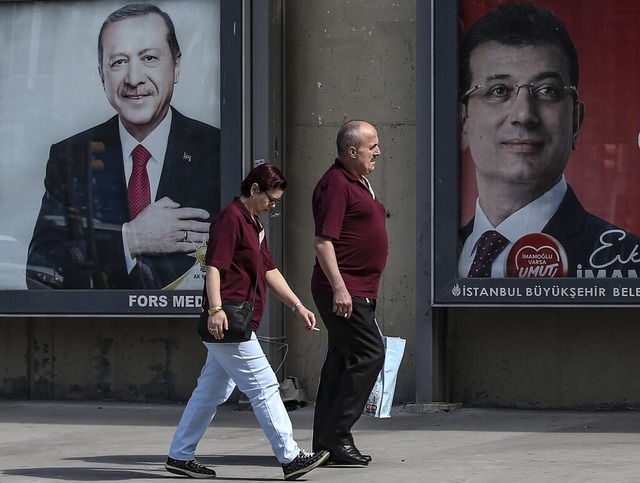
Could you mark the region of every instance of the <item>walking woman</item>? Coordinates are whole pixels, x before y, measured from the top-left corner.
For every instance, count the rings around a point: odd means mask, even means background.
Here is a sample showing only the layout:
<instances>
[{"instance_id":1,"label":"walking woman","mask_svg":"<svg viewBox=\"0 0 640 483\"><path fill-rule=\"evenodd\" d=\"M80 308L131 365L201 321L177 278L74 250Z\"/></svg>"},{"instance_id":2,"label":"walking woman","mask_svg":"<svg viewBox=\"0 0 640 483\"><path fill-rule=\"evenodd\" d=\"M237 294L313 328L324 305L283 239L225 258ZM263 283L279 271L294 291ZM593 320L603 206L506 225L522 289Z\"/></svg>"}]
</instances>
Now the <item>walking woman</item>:
<instances>
[{"instance_id":1,"label":"walking woman","mask_svg":"<svg viewBox=\"0 0 640 483\"><path fill-rule=\"evenodd\" d=\"M254 168L241 183L241 195L219 213L211 223L206 259L206 292L209 303L207 326L199 331L208 352L205 364L173 438L165 468L171 473L197 478L215 478L215 471L197 462L194 458L196 447L215 415L218 407L228 399L236 386L249 398L255 414L283 470L285 479L293 480L323 464L330 455L327 451L309 452L300 448L294 439L292 425L279 392L279 384L255 334L263 312L267 287L283 302L293 310L297 318L304 322L308 331L312 330L316 323L314 314L304 307L276 266L272 258L259 217L279 202L287 185L286 179L274 165L267 163ZM251 340L237 343L224 343L223 329L227 329L227 315L222 308L223 300L254 300Z\"/></svg>"}]
</instances>

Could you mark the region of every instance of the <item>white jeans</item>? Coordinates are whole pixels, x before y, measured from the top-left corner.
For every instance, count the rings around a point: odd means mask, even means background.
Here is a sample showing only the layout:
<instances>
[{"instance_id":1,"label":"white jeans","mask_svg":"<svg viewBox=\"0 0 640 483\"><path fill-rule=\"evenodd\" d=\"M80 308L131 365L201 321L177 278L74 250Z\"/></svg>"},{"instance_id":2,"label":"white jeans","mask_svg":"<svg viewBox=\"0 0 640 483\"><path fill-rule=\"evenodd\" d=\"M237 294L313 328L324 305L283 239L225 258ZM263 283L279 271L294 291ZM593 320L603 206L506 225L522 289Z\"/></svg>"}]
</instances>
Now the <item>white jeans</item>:
<instances>
[{"instance_id":1,"label":"white jeans","mask_svg":"<svg viewBox=\"0 0 640 483\"><path fill-rule=\"evenodd\" d=\"M272 447L273 452L280 463L285 464L289 463L297 457L300 450L293 436L292 425L279 392L279 384L254 332L250 341L239 343L204 343L208 351L207 358L192 394L184 411L170 447L169 457L180 460L189 460L194 458L196 447L217 412L217 408L229 398L236 386L249 398L257 419Z\"/></svg>"}]
</instances>

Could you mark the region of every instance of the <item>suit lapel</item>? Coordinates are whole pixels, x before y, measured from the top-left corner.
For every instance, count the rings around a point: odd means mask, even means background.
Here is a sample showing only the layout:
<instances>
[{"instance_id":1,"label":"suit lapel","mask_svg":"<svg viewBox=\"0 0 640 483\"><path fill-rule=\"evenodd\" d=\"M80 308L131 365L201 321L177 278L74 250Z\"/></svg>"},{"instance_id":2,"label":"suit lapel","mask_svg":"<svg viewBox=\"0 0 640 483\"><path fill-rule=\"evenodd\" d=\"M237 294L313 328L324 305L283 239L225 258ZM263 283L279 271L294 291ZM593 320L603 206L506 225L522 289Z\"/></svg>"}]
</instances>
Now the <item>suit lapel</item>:
<instances>
[{"instance_id":1,"label":"suit lapel","mask_svg":"<svg viewBox=\"0 0 640 483\"><path fill-rule=\"evenodd\" d=\"M113 117L107 122L93 130L91 134L91 141L101 148L93 153L92 170L92 204L94 211L94 218L104 223L112 223L121 224L129 220L129 206L121 144L118 129L117 117Z\"/></svg>"},{"instance_id":2,"label":"suit lapel","mask_svg":"<svg viewBox=\"0 0 640 483\"><path fill-rule=\"evenodd\" d=\"M542 232L551 235L560 242L563 246L570 245L573 238L581 236L584 231L585 221L587 214L584 208L579 201L571 187L567 186L567 191L558 209L543 229Z\"/></svg>"},{"instance_id":3,"label":"suit lapel","mask_svg":"<svg viewBox=\"0 0 640 483\"><path fill-rule=\"evenodd\" d=\"M201 157L201 151L198 140L194 138L194 134L188 131L186 119L179 112L172 108L173 116L165 158L157 193L156 200L166 196L177 202L182 204L190 186L199 161Z\"/></svg>"}]
</instances>

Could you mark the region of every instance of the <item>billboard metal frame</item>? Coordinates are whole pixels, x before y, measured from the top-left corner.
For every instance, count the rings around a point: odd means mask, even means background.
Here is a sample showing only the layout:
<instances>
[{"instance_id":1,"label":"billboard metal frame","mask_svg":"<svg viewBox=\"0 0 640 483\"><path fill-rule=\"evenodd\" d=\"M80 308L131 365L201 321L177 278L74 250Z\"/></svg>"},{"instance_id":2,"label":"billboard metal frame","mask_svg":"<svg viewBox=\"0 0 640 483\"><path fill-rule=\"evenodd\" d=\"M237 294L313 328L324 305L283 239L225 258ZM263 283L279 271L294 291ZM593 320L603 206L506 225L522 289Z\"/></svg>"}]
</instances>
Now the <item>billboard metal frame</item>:
<instances>
[{"instance_id":1,"label":"billboard metal frame","mask_svg":"<svg viewBox=\"0 0 640 483\"><path fill-rule=\"evenodd\" d=\"M235 196L241 179L252 166L254 143L252 129L252 80L256 75L263 77L265 73L255 71L251 33L257 22L269 23L269 17L253 18L253 0L228 1L220 0L220 112L221 144L220 203L222 207ZM192 317L199 312L201 304L201 290L61 290L17 290L0 288L0 317L90 316L119 317L137 316L150 317ZM60 5L65 9L68 2L70 12L86 7L90 8L94 2L85 2L58 0L45 0L44 4L50 3ZM23 0L0 0L0 5L18 11L38 2ZM171 2L162 0L163 6Z\"/></svg>"},{"instance_id":2,"label":"billboard metal frame","mask_svg":"<svg viewBox=\"0 0 640 483\"><path fill-rule=\"evenodd\" d=\"M457 85L457 63L451 59L457 59L460 27L459 14L460 2L451 2L447 0L434 0L432 4L433 26L433 50L431 111L432 161L431 186L432 190L431 275L431 298L434 307L531 306L557 306L586 307L597 306L626 307L640 305L640 278L460 278L457 273L457 260L459 245L458 233L460 226L460 168L458 144L459 114ZM602 4L598 8L606 9L608 5Z\"/></svg>"}]
</instances>

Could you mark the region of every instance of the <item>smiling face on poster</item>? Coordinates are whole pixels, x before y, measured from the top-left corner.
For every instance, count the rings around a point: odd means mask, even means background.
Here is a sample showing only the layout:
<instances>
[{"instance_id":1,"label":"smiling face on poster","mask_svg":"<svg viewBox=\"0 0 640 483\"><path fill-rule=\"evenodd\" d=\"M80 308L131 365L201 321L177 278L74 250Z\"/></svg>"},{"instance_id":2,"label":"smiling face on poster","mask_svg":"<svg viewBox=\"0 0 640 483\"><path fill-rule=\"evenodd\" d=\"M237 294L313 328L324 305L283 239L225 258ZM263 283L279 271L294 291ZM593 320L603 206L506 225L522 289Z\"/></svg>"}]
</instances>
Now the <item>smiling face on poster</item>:
<instances>
[{"instance_id":1,"label":"smiling face on poster","mask_svg":"<svg viewBox=\"0 0 640 483\"><path fill-rule=\"evenodd\" d=\"M196 253L206 241L209 222L219 209L220 138L220 3L206 0L157 1L137 6L108 0L88 2L0 2L1 55L0 60L0 200L0 290L99 289L202 289L202 275ZM128 185L133 173L133 149L140 143L150 154L146 169L149 197L146 208L136 217L131 215Z\"/></svg>"},{"instance_id":2,"label":"smiling face on poster","mask_svg":"<svg viewBox=\"0 0 640 483\"><path fill-rule=\"evenodd\" d=\"M181 53L177 41L169 42L167 38L175 38L174 34L170 33L162 15L155 13L149 13L111 22L102 29L99 39L99 72L107 99L116 111L125 129L139 141L143 140L154 131L166 116L173 96L174 88L179 80Z\"/></svg>"}]
</instances>

